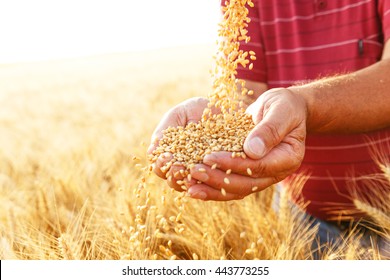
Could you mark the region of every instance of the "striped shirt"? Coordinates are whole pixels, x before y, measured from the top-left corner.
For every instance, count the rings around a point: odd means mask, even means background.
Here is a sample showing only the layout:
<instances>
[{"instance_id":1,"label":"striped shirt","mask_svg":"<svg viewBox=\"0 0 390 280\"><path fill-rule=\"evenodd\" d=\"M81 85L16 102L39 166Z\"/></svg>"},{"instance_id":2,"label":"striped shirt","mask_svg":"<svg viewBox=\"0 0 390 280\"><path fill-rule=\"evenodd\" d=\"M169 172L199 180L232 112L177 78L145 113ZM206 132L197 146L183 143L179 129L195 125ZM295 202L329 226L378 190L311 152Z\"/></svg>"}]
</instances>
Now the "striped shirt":
<instances>
[{"instance_id":1,"label":"striped shirt","mask_svg":"<svg viewBox=\"0 0 390 280\"><path fill-rule=\"evenodd\" d=\"M249 8L251 21L248 28L251 41L242 45L242 49L255 51L257 57L252 70L240 68L237 73L239 78L266 83L269 88L290 86L297 83L307 82L323 77L351 72L368 66L380 60L384 44L390 37L390 0L254 0L255 8ZM310 175L301 192L302 198L308 203L307 211L314 216L324 219L330 219L357 211L354 207L351 197L357 193L373 194L384 187L379 184L370 184L371 180L366 176L380 171L372 151L390 158L390 128L369 133L354 135L329 135L323 136L307 135L305 158L298 173L304 172Z\"/></svg>"}]
</instances>

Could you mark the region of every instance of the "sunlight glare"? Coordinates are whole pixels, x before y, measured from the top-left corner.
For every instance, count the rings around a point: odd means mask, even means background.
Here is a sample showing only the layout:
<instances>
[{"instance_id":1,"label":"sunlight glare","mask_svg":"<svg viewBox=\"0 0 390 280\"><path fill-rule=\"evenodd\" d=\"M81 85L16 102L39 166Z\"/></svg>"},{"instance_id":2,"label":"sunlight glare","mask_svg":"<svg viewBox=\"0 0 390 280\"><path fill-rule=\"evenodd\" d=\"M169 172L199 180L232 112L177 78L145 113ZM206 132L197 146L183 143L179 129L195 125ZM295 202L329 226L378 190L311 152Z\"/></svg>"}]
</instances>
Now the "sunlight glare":
<instances>
[{"instance_id":1,"label":"sunlight glare","mask_svg":"<svg viewBox=\"0 0 390 280\"><path fill-rule=\"evenodd\" d=\"M199 0L195 1L181 0L148 0L70 0L64 1L42 0L14 0L0 2L0 63L54 59L106 53L133 51L193 44L211 44L215 41L219 16L219 0Z\"/></svg>"}]
</instances>

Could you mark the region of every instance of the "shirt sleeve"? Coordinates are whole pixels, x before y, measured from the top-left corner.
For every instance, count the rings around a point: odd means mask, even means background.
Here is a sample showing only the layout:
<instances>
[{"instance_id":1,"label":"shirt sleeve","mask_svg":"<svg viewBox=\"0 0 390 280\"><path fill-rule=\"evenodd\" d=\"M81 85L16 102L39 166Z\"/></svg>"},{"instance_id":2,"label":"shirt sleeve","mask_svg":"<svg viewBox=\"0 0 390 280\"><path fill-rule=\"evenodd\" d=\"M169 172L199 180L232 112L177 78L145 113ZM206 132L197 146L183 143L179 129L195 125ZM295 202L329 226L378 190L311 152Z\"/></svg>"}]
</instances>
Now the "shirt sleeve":
<instances>
[{"instance_id":1,"label":"shirt sleeve","mask_svg":"<svg viewBox=\"0 0 390 280\"><path fill-rule=\"evenodd\" d=\"M267 77L263 44L262 45L259 13L258 0L253 0L254 7L247 7L249 11L248 17L252 20L249 23L247 28L248 32L248 36L250 37L250 41L247 43L240 41L240 49L247 51L254 51L256 55L256 60L252 62L254 67L250 70L248 66L245 68L239 65L237 69L237 78L241 79L250 80L258 82L262 82L266 83Z\"/></svg>"},{"instance_id":2,"label":"shirt sleeve","mask_svg":"<svg viewBox=\"0 0 390 280\"><path fill-rule=\"evenodd\" d=\"M379 0L378 3L378 10L379 14L382 24L382 28L385 42L390 39L390 1L388 0Z\"/></svg>"}]
</instances>

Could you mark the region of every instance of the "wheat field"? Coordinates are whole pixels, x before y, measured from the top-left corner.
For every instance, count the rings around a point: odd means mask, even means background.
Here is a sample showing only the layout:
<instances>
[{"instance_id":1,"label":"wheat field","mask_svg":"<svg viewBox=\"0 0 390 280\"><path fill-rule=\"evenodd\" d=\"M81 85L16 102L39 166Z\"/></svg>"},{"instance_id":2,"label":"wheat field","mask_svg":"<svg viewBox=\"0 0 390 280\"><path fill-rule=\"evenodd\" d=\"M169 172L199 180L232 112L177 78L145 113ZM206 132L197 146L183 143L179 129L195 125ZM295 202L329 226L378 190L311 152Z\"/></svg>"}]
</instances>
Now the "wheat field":
<instances>
[{"instance_id":1,"label":"wheat field","mask_svg":"<svg viewBox=\"0 0 390 280\"><path fill-rule=\"evenodd\" d=\"M272 206L273 188L239 201L225 202L204 202L191 199L183 194L171 191L164 182L148 172L146 150L152 131L165 111L175 104L192 96L206 96L211 89L210 69L215 48L211 46L195 46L160 50L99 56L94 57L34 63L0 65L0 209L0 259L51 259L103 260L192 259L312 259L311 245L318 230L304 219L302 213L292 210L286 193L281 194L279 211L275 212ZM325 248L320 259L381 259L374 244L366 250L358 245L359 236L351 233L340 248ZM390 233L390 206L367 209L377 215L377 224Z\"/></svg>"}]
</instances>

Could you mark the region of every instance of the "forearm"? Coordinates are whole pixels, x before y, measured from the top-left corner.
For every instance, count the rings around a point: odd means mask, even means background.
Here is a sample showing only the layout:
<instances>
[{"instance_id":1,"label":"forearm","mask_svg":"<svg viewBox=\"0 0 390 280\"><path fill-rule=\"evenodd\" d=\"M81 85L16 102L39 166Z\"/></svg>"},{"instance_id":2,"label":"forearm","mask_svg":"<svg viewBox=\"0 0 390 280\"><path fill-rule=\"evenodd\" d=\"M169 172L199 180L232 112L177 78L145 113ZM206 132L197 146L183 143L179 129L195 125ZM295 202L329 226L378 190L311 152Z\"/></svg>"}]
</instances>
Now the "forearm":
<instances>
[{"instance_id":1,"label":"forearm","mask_svg":"<svg viewBox=\"0 0 390 280\"><path fill-rule=\"evenodd\" d=\"M352 133L365 132L379 129L390 126L390 59L385 59L377 63L368 67L353 73L331 78L324 79L300 86L295 86L288 88L294 93L304 98L307 105L307 129L309 133Z\"/></svg>"}]
</instances>

